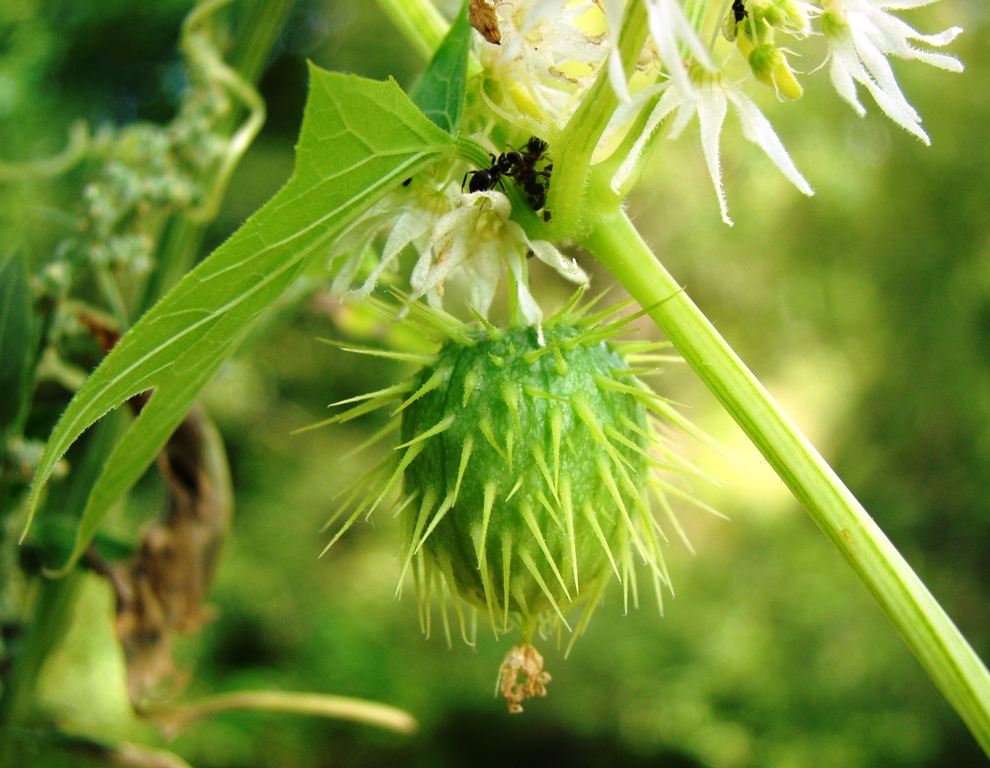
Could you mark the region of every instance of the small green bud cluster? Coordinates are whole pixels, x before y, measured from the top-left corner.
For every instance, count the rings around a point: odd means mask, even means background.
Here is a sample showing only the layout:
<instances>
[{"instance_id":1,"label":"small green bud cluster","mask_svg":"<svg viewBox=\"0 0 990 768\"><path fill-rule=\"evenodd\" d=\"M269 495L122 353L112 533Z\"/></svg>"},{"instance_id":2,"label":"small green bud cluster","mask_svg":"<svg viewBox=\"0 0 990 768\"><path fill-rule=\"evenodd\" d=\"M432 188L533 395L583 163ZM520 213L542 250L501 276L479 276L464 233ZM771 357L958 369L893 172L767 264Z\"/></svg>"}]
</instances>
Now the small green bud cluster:
<instances>
[{"instance_id":1,"label":"small green bud cluster","mask_svg":"<svg viewBox=\"0 0 990 768\"><path fill-rule=\"evenodd\" d=\"M94 138L88 150L89 159L100 164L97 178L83 189L83 208L76 226L79 234L60 243L56 252L56 263L63 263L72 271L89 268L115 277L124 292L128 284L138 284L153 268L156 248L164 220L171 215L200 205L208 193L201 181L223 160L230 140L218 131L219 123L231 113L232 103L223 86L197 70L198 61L189 61L190 88L183 94L178 114L165 126L137 123L118 128L102 128Z\"/></svg>"},{"instance_id":2,"label":"small green bud cluster","mask_svg":"<svg viewBox=\"0 0 990 768\"><path fill-rule=\"evenodd\" d=\"M164 127L142 124L130 125L118 131L105 130L97 140L104 163L100 178L86 186L83 197L85 206L79 226L86 239L64 243L63 250L96 266L142 274L150 269L156 234L155 222L162 217L197 204L205 194L197 178L222 155L222 137L211 132L214 124L229 108L229 102L191 91L175 121ZM216 90L206 86L207 95Z\"/></svg>"}]
</instances>

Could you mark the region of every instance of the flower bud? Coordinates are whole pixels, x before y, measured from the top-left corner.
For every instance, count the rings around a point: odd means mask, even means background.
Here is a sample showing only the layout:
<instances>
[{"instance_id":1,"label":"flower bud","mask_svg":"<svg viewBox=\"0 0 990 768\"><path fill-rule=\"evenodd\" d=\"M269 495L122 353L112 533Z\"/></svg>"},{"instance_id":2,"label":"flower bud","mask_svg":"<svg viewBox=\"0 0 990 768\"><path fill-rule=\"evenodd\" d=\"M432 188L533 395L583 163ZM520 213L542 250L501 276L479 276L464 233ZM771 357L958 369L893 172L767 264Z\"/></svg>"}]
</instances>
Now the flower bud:
<instances>
[{"instance_id":1,"label":"flower bud","mask_svg":"<svg viewBox=\"0 0 990 768\"><path fill-rule=\"evenodd\" d=\"M756 18L763 21L772 28L784 30L793 34L804 35L810 31L810 24L806 12L796 3L791 0L762 0L762 2L754 3L754 14Z\"/></svg>"},{"instance_id":2,"label":"flower bud","mask_svg":"<svg viewBox=\"0 0 990 768\"><path fill-rule=\"evenodd\" d=\"M775 46L770 44L764 44L755 47L749 55L748 60L755 77L762 82L775 88L776 92L791 99L799 99L803 93L803 89L795 77L783 52Z\"/></svg>"}]
</instances>

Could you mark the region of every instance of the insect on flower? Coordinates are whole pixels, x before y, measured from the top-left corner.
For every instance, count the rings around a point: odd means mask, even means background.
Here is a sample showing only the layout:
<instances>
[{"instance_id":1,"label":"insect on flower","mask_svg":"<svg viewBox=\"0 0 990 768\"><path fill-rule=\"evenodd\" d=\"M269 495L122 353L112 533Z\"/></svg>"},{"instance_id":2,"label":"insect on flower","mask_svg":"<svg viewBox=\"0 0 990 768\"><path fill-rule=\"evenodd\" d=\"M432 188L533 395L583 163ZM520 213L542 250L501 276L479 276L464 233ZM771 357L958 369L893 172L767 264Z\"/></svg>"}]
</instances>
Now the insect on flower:
<instances>
[{"instance_id":1,"label":"insect on flower","mask_svg":"<svg viewBox=\"0 0 990 768\"><path fill-rule=\"evenodd\" d=\"M730 42L734 42L737 36L737 26L744 21L748 14L743 0L733 0L731 8L725 15L722 26L722 33L726 40Z\"/></svg>"},{"instance_id":2,"label":"insect on flower","mask_svg":"<svg viewBox=\"0 0 990 768\"><path fill-rule=\"evenodd\" d=\"M545 208L547 189L553 166L551 162L541 168L537 168L538 164L544 160L548 145L536 136L531 136L522 151L512 149L496 157L491 155L491 166L487 169L479 169L467 172L462 181L462 191L466 183L471 193L493 190L497 186L505 190L503 177L511 178L515 184L525 191L529 205L535 212ZM549 212L544 212L543 219L548 222L550 216Z\"/></svg>"}]
</instances>

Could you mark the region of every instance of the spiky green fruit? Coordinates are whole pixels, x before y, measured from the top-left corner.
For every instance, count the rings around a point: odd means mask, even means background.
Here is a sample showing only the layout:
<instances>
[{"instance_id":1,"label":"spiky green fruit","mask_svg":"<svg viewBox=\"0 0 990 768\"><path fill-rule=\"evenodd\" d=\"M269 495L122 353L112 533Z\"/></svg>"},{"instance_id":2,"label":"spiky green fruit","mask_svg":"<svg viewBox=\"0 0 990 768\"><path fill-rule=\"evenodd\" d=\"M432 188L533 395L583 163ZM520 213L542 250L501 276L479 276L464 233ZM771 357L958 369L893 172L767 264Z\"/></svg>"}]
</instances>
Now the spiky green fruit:
<instances>
[{"instance_id":1,"label":"spiky green fruit","mask_svg":"<svg viewBox=\"0 0 990 768\"><path fill-rule=\"evenodd\" d=\"M650 527L646 499L648 424L643 400L646 390L631 376L624 376L625 360L586 328L559 324L546 330L544 339L535 327L481 332L445 343L432 363L415 376L415 393L402 412L401 441L414 455L404 473L405 492L420 500L406 511L408 558L424 550L462 597L507 624L510 611L526 617L552 610L562 618L581 597L593 592L614 568L617 576L632 537L644 548L638 529Z\"/></svg>"},{"instance_id":2,"label":"spiky green fruit","mask_svg":"<svg viewBox=\"0 0 990 768\"><path fill-rule=\"evenodd\" d=\"M445 630L450 637L445 598L451 595L466 639L468 622L457 595L485 614L496 634L518 626L526 643L544 618L570 628L568 612L581 602L585 607L570 643L586 625L612 573L622 582L625 602L637 594L635 561L648 565L660 605L662 585L669 585L658 538L662 531L650 512L648 489L682 537L665 495L669 493L694 501L656 475L659 468L698 474L661 436L659 420L706 439L667 402L641 382L633 365L669 360L655 353L667 343L617 341L637 314L610 323L609 318L625 304L588 317L588 307L574 309L580 294L540 329L467 325L436 309L410 304L410 322L447 337L434 354L415 354L346 347L351 351L420 363L420 371L402 383L339 403L353 407L317 425L342 422L399 401L392 413L395 418L362 448L398 429L400 442L385 460L345 490L349 494L327 526L351 511L327 549L361 516L370 516L401 484L405 545L400 586L410 572L416 585L424 630L429 633L432 598L438 597Z\"/></svg>"}]
</instances>

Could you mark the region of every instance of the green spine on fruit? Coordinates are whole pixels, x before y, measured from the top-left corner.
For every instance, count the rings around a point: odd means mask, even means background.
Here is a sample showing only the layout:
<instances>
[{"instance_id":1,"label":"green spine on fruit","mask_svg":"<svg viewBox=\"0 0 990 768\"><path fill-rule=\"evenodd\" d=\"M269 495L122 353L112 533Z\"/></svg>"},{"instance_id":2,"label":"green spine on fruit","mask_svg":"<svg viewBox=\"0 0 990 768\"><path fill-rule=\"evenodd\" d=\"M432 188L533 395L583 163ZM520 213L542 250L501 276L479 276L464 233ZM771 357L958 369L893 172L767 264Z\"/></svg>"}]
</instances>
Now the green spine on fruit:
<instances>
[{"instance_id":1,"label":"green spine on fruit","mask_svg":"<svg viewBox=\"0 0 990 768\"><path fill-rule=\"evenodd\" d=\"M682 537L665 493L690 498L657 476L656 468L695 471L671 450L653 422L658 419L703 438L670 404L640 381L635 365L661 361L655 352L668 344L615 340L639 314L609 323L621 306L588 317L588 308L574 310L577 298L540 328L467 325L439 310L416 304L410 305L411 321L445 337L436 354L409 354L348 347L351 351L397 358L422 365L418 372L402 383L345 402L353 407L321 424L346 421L395 402L393 423L378 434L380 438L399 428L399 442L391 456L354 485L331 524L368 490L327 546L328 550L361 515L370 516L401 483L404 550L400 586L410 571L415 582L423 629L429 634L432 599L438 596L445 630L450 636L445 597L451 596L466 641L469 625L457 596L485 615L496 634L519 626L527 643L543 620L558 621L580 635L613 573L623 585L625 600L637 598L635 560L647 563L661 607L661 587L669 584L658 537L663 535L650 510L650 491ZM586 608L573 628L566 615L581 602Z\"/></svg>"}]
</instances>

